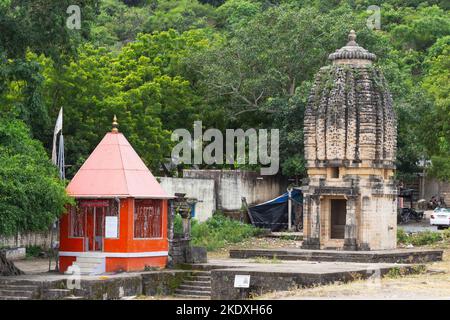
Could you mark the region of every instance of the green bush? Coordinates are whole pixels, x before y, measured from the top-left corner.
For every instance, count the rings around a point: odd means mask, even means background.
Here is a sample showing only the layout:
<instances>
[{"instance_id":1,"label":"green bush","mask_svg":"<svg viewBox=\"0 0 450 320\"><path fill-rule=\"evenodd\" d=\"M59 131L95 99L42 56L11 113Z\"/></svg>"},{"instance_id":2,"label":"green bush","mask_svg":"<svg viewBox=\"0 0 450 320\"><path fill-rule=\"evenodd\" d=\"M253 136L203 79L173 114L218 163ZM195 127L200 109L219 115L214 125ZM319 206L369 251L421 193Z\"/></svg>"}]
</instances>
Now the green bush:
<instances>
[{"instance_id":1,"label":"green bush","mask_svg":"<svg viewBox=\"0 0 450 320\"><path fill-rule=\"evenodd\" d=\"M398 229L397 232L397 243L402 244L407 244L408 240L408 234L402 229Z\"/></svg>"},{"instance_id":2,"label":"green bush","mask_svg":"<svg viewBox=\"0 0 450 320\"><path fill-rule=\"evenodd\" d=\"M216 214L205 222L199 222L194 219L191 222L191 229L192 245L205 247L209 252L220 248L232 243L238 243L249 237L260 235L261 230L251 225L242 223L240 222L226 217L222 214ZM180 234L182 233L182 221L181 217L177 215L174 222L174 232Z\"/></svg>"},{"instance_id":3,"label":"green bush","mask_svg":"<svg viewBox=\"0 0 450 320\"><path fill-rule=\"evenodd\" d=\"M26 247L26 257L29 258L35 257L39 257L40 253L44 251L41 246L33 245L31 245Z\"/></svg>"},{"instance_id":4,"label":"green bush","mask_svg":"<svg viewBox=\"0 0 450 320\"><path fill-rule=\"evenodd\" d=\"M450 241L450 228L445 230L442 233L442 237L444 241Z\"/></svg>"},{"instance_id":5,"label":"green bush","mask_svg":"<svg viewBox=\"0 0 450 320\"><path fill-rule=\"evenodd\" d=\"M411 234L407 234L406 232L401 229L399 229L397 233L397 239L399 244L407 244L405 245L411 244L415 246L421 246L433 244L449 238L443 233L428 231L420 232Z\"/></svg>"}]
</instances>

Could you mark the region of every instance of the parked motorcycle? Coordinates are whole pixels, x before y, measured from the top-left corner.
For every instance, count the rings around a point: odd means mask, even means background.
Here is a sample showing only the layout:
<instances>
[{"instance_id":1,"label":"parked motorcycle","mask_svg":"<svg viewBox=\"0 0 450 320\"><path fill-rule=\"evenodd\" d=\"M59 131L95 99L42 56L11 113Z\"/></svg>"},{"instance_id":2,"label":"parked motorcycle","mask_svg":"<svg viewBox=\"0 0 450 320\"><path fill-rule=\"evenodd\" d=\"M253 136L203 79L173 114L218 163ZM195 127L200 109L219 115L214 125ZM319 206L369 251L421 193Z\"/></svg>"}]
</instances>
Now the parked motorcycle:
<instances>
[{"instance_id":1,"label":"parked motorcycle","mask_svg":"<svg viewBox=\"0 0 450 320\"><path fill-rule=\"evenodd\" d=\"M405 224L413 220L417 221L418 222L422 221L424 216L424 212L420 211L417 211L411 208L401 208L400 211L398 219L399 224L400 223Z\"/></svg>"}]
</instances>

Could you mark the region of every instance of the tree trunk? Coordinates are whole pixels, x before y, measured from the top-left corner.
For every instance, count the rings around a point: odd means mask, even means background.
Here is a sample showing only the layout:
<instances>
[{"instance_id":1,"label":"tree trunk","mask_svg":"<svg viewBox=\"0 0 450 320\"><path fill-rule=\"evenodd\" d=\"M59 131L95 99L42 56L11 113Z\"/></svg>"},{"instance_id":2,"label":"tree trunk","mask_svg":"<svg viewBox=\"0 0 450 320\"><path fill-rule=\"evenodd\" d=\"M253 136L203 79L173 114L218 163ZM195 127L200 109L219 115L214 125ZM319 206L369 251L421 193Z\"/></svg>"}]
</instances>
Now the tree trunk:
<instances>
[{"instance_id":1,"label":"tree trunk","mask_svg":"<svg viewBox=\"0 0 450 320\"><path fill-rule=\"evenodd\" d=\"M0 276L12 276L21 275L25 273L19 269L15 266L13 262L7 260L6 257L5 251L0 250Z\"/></svg>"}]
</instances>

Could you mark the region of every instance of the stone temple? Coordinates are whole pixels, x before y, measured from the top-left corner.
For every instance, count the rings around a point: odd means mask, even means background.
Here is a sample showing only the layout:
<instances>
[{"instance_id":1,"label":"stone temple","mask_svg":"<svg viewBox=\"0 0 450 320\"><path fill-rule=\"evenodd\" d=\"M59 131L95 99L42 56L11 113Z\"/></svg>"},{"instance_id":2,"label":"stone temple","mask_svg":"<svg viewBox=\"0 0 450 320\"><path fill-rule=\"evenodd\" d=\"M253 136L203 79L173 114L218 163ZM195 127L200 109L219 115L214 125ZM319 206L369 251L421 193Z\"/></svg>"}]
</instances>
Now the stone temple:
<instances>
[{"instance_id":1,"label":"stone temple","mask_svg":"<svg viewBox=\"0 0 450 320\"><path fill-rule=\"evenodd\" d=\"M380 71L372 64L377 57L357 44L355 31L351 30L347 45L328 56L333 65L322 67L316 76L305 113L304 127L305 157L307 162L308 182L302 189L304 193L304 236L303 249L373 250L394 249L396 245L397 221L397 191L394 179L397 135L396 122L392 101L385 79Z\"/></svg>"}]
</instances>

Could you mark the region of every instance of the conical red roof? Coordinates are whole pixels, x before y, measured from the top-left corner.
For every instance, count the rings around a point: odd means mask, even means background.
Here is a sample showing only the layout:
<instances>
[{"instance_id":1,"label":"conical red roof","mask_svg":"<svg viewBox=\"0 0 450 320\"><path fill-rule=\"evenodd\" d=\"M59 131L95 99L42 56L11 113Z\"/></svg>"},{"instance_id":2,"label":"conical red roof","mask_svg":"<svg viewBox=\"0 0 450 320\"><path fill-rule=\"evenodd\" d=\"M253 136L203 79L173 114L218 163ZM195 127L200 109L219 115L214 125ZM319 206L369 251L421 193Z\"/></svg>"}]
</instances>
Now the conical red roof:
<instances>
[{"instance_id":1,"label":"conical red roof","mask_svg":"<svg viewBox=\"0 0 450 320\"><path fill-rule=\"evenodd\" d=\"M123 197L163 199L171 198L166 193L135 151L122 133L112 132L107 134L88 158L67 187L68 194L74 197L81 198L100 198Z\"/></svg>"}]
</instances>

